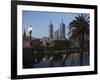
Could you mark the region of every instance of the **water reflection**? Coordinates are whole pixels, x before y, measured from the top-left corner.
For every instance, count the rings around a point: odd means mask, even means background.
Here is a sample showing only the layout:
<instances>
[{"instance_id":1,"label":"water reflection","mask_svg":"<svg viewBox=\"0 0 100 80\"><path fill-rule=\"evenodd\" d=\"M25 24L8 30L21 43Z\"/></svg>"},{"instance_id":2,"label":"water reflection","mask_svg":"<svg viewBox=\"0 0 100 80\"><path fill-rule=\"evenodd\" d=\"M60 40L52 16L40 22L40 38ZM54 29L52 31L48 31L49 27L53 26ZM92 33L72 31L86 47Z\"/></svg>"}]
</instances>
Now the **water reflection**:
<instances>
[{"instance_id":1,"label":"water reflection","mask_svg":"<svg viewBox=\"0 0 100 80\"><path fill-rule=\"evenodd\" d=\"M51 67L57 67L72 66L80 66L80 53L48 53L50 54L46 53L45 54L40 52L41 53L34 53L33 57L34 55L33 62L33 67L36 68ZM83 61L83 65L89 65L89 55L86 51L84 54Z\"/></svg>"}]
</instances>

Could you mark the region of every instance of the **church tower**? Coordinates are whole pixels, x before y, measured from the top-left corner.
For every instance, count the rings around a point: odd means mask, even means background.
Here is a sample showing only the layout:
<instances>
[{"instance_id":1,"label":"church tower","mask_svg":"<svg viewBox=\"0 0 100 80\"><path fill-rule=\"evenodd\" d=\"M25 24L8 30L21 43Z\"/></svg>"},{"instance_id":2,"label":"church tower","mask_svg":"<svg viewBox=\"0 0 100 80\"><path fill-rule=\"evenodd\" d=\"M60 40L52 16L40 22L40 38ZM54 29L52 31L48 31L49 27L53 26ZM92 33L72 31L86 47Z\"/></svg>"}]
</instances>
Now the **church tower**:
<instances>
[{"instance_id":1,"label":"church tower","mask_svg":"<svg viewBox=\"0 0 100 80\"><path fill-rule=\"evenodd\" d=\"M23 42L26 41L26 32L24 28L23 38Z\"/></svg>"}]
</instances>

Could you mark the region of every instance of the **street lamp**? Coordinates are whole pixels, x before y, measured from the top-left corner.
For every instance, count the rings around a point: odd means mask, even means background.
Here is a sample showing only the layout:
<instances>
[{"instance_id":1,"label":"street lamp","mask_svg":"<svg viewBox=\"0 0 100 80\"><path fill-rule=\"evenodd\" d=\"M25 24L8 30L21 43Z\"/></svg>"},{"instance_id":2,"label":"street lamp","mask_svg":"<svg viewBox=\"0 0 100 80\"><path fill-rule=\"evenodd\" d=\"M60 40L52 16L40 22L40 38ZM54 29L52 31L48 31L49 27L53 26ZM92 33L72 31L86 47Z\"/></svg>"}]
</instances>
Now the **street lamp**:
<instances>
[{"instance_id":1,"label":"street lamp","mask_svg":"<svg viewBox=\"0 0 100 80\"><path fill-rule=\"evenodd\" d=\"M31 45L31 39L32 29L32 25L30 25L28 29L28 30L30 37L30 47Z\"/></svg>"}]
</instances>

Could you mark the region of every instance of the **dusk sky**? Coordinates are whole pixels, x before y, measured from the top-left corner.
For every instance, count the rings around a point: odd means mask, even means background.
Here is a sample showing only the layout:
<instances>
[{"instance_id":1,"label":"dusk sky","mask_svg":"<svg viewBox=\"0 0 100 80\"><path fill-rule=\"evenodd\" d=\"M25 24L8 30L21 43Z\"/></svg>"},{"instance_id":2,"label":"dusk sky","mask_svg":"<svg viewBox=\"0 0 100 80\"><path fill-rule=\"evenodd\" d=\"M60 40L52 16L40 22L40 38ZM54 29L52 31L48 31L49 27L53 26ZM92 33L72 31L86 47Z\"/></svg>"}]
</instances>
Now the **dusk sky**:
<instances>
[{"instance_id":1,"label":"dusk sky","mask_svg":"<svg viewBox=\"0 0 100 80\"><path fill-rule=\"evenodd\" d=\"M43 12L29 11L23 11L22 14L22 20L23 32L25 28L27 34L29 35L28 31L29 25L32 25L32 30L33 28L32 35L33 37L37 38L48 37L49 33L48 30L49 32L49 28L48 27L50 23L51 20L52 22L54 31L55 31L59 28L63 18L63 22L66 26L65 25L66 31L66 36L67 38L67 34L68 30L67 27L72 20L76 18L74 17L80 15L77 13L66 13L62 12L64 13L58 12Z\"/></svg>"}]
</instances>

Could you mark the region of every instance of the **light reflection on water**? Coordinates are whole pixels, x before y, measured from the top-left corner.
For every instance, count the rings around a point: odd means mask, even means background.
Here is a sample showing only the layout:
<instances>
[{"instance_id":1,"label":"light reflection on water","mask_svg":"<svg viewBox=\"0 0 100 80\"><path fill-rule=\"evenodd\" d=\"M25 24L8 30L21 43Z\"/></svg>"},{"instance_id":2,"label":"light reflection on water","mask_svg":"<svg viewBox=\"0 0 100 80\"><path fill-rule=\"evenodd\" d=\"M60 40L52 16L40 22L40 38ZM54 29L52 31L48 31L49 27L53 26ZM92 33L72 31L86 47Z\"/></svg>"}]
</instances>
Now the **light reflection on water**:
<instances>
[{"instance_id":1,"label":"light reflection on water","mask_svg":"<svg viewBox=\"0 0 100 80\"><path fill-rule=\"evenodd\" d=\"M54 55L55 56L50 55L52 56L48 55L50 56L46 55L44 56L39 58L39 57L36 59L34 64L33 65L34 68L38 68L49 67L56 67L69 66L80 66L80 58L79 53L73 53L75 54L72 53L70 54L66 54ZM89 65L89 54L88 53L84 53L83 60L83 65ZM41 60L38 60L39 59Z\"/></svg>"}]
</instances>

